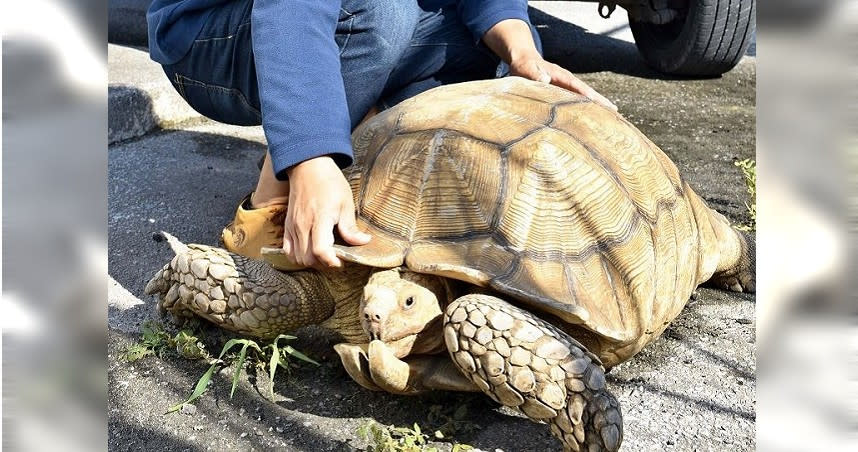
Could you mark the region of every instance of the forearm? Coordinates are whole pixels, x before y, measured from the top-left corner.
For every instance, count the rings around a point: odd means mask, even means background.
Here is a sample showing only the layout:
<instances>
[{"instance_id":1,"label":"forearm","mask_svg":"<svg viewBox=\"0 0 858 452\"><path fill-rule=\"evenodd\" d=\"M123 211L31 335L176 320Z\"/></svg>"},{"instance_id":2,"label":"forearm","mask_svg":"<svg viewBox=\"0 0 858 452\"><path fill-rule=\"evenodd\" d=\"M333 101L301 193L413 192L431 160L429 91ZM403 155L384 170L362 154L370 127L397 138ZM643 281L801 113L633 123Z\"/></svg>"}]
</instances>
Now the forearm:
<instances>
[{"instance_id":1,"label":"forearm","mask_svg":"<svg viewBox=\"0 0 858 452\"><path fill-rule=\"evenodd\" d=\"M334 39L340 6L339 1L295 0L284 1L254 0L252 22L253 51L256 62L264 129L268 142L274 170L279 177L284 177L286 169L308 159L330 154L339 166L351 163L350 124L339 60L339 49Z\"/></svg>"},{"instance_id":2,"label":"forearm","mask_svg":"<svg viewBox=\"0 0 858 452\"><path fill-rule=\"evenodd\" d=\"M474 42L478 42L483 39L488 31L497 24L506 20L517 19L526 23L529 19L527 1L523 0L458 0L458 12L463 22L472 34L474 38Z\"/></svg>"},{"instance_id":3,"label":"forearm","mask_svg":"<svg viewBox=\"0 0 858 452\"><path fill-rule=\"evenodd\" d=\"M522 20L516 19L506 19L496 24L487 31L483 37L483 42L499 57L505 62L509 64L513 61L521 59L539 57L539 53L535 43L528 23Z\"/></svg>"}]
</instances>

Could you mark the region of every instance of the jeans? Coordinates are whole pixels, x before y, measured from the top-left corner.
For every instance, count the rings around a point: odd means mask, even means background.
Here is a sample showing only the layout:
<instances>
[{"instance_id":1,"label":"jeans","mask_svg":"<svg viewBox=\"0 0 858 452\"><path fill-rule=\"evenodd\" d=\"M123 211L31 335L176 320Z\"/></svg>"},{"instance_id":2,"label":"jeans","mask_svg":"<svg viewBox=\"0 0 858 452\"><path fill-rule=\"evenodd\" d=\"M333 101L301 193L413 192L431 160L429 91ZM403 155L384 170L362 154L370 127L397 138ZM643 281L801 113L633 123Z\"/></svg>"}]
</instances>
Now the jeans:
<instances>
[{"instance_id":1,"label":"jeans","mask_svg":"<svg viewBox=\"0 0 858 452\"><path fill-rule=\"evenodd\" d=\"M356 126L371 108L385 109L426 90L445 84L503 76L508 74L508 67L482 43L475 43L471 34L459 18L454 4L425 10L416 2L402 2L343 0L335 36L340 52L341 69L352 128ZM213 13L186 56L175 64L165 65L164 70L179 94L199 113L216 121L238 125L261 125L260 101L250 34L252 0L238 0L221 6ZM541 44L535 30L531 26L538 49L541 53Z\"/></svg>"}]
</instances>

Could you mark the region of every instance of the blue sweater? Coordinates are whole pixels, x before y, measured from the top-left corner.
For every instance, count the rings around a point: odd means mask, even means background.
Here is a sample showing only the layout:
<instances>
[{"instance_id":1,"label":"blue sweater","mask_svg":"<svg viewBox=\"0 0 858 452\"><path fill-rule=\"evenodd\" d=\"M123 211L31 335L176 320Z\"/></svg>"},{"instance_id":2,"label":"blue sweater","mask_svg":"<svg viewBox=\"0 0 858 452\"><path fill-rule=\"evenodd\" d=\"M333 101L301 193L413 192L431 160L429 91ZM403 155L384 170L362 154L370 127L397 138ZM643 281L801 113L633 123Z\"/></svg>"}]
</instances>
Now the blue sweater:
<instances>
[{"instance_id":1,"label":"blue sweater","mask_svg":"<svg viewBox=\"0 0 858 452\"><path fill-rule=\"evenodd\" d=\"M340 69L338 48L332 32L336 27L340 4L336 2L313 0L295 0L294 15L270 17L258 11L253 15L254 36L254 55L261 98L262 120L275 172L282 179L287 168L311 158L329 154L341 168L351 164L350 122ZM154 0L147 14L151 58L162 64L172 64L184 58L215 6L233 0ZM502 20L513 18L527 20L527 0L459 0L457 11L477 42L493 26ZM452 3L458 0L422 0L421 3L432 3L433 7ZM289 67L288 74L265 69ZM259 43L258 35L268 38Z\"/></svg>"}]
</instances>

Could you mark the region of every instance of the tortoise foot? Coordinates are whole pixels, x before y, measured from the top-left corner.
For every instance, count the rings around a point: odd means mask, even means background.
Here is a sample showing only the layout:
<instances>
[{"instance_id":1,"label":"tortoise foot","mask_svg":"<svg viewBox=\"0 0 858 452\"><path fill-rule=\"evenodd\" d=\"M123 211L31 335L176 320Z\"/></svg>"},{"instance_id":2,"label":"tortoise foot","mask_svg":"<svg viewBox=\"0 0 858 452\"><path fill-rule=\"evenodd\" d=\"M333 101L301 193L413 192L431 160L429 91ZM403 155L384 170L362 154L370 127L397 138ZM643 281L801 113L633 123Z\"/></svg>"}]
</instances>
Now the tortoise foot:
<instances>
[{"instance_id":1,"label":"tortoise foot","mask_svg":"<svg viewBox=\"0 0 858 452\"><path fill-rule=\"evenodd\" d=\"M368 344L351 344L343 343L335 345L335 350L339 355L344 367L355 382L365 388L376 391L383 391L400 395L414 395L433 390L479 391L470 380L463 376L446 356L412 356L402 359L396 357L393 350L384 342L376 340Z\"/></svg>"},{"instance_id":2,"label":"tortoise foot","mask_svg":"<svg viewBox=\"0 0 858 452\"><path fill-rule=\"evenodd\" d=\"M447 307L444 318L444 338L454 362L469 379L486 394L499 403L517 409L534 421L548 423L554 435L560 439L566 450L618 451L622 438L622 418L618 402L606 387L603 367L596 356L589 352L579 343L552 325L500 299L487 295L473 294L459 298Z\"/></svg>"},{"instance_id":3,"label":"tortoise foot","mask_svg":"<svg viewBox=\"0 0 858 452\"><path fill-rule=\"evenodd\" d=\"M755 293L756 267L755 262L756 258L755 247L755 240L754 236L744 231L735 231L735 235L737 239L739 254L738 258L724 271L716 273L711 279L710 283L716 287L737 292Z\"/></svg>"}]
</instances>

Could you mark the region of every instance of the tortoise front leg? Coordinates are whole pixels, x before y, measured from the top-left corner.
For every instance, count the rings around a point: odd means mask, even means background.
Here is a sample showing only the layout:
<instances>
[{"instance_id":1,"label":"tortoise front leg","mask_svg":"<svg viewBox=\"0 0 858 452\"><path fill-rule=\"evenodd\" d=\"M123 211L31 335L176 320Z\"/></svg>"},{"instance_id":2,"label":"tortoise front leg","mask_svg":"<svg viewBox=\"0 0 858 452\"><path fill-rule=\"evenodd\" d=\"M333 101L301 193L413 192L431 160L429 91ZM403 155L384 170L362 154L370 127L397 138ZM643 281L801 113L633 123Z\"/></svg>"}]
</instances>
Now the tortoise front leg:
<instances>
[{"instance_id":1,"label":"tortoise front leg","mask_svg":"<svg viewBox=\"0 0 858 452\"><path fill-rule=\"evenodd\" d=\"M485 393L501 404L518 409L534 421L548 423L552 431L563 443L566 450L600 450L617 451L622 440L622 419L618 402L605 386L604 370L597 357L590 353L579 343L552 325L496 297L479 294L470 294L457 299L447 307L444 318L444 337L448 349L459 369Z\"/></svg>"},{"instance_id":2,"label":"tortoise front leg","mask_svg":"<svg viewBox=\"0 0 858 452\"><path fill-rule=\"evenodd\" d=\"M368 389L377 391L381 390L400 395L414 395L434 390L473 392L480 391L475 385L459 371L446 355L418 355L400 359L396 357L392 349L383 342L376 339L369 344L350 344L344 343L335 345L335 350L340 356L344 367L355 382Z\"/></svg>"},{"instance_id":3,"label":"tortoise front leg","mask_svg":"<svg viewBox=\"0 0 858 452\"><path fill-rule=\"evenodd\" d=\"M195 244L185 245L169 234L162 233L176 254L171 261L155 274L145 287L145 293L159 296L158 307L161 312L169 312L178 317L198 316L226 329L255 337L270 338L306 325L317 324L329 318L334 310L334 301L322 275L314 271L300 271L285 273L273 269L265 262L230 253L223 249Z\"/></svg>"}]
</instances>

